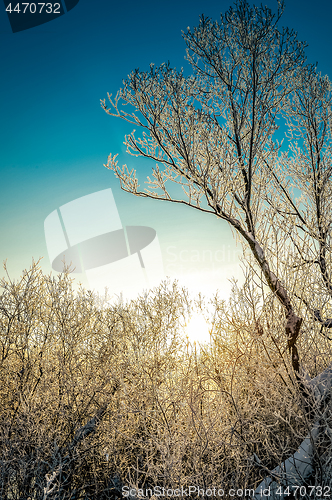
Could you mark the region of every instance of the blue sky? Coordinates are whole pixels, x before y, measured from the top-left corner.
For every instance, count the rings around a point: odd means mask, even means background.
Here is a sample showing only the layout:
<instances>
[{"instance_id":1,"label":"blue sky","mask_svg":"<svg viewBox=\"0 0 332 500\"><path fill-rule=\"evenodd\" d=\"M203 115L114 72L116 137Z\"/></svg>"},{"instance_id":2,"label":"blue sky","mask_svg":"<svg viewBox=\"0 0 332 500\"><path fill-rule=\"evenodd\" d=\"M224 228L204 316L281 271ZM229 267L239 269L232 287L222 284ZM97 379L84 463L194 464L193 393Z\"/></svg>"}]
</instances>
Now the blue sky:
<instances>
[{"instance_id":1,"label":"blue sky","mask_svg":"<svg viewBox=\"0 0 332 500\"><path fill-rule=\"evenodd\" d=\"M231 289L227 279L242 276L237 256L240 252L226 223L184 206L135 197L122 191L112 172L104 168L109 153L119 153L120 161L133 167L149 165L131 157L126 157L123 136L131 131L131 125L106 115L100 106L100 99L107 98L107 92L115 94L128 74L135 68L146 70L151 62L158 65L169 60L172 67L186 67L184 42L180 31L196 25L202 13L215 19L232 4L230 0L187 0L124 2L80 0L76 7L56 20L28 30L12 33L4 8L0 13L1 59L1 84L0 217L0 261L6 260L11 278L19 278L23 269L30 267L33 258L43 257L42 268L47 273L51 271L44 229L44 221L53 211L70 202L99 191L111 188L122 226L145 226L153 228L157 234L163 266L163 275L178 279L195 291L207 292L219 288L225 297ZM331 24L332 5L330 0L288 0L282 24L298 31L298 39L308 41L308 62L318 62L319 71L332 77L331 43L332 39ZM74 275L86 286L92 285L84 272ZM123 258L120 272L130 275ZM274 0L265 0L264 4L273 8L278 3Z\"/></svg>"}]
</instances>

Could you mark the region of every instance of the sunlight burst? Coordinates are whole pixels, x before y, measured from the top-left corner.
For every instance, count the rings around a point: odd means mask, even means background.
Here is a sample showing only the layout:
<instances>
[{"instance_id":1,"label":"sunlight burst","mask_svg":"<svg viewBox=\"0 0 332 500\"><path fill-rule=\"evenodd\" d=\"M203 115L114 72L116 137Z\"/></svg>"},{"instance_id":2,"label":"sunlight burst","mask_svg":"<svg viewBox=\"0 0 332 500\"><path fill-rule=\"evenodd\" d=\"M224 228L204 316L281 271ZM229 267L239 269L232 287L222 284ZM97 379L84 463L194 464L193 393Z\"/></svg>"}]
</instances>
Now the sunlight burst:
<instances>
[{"instance_id":1,"label":"sunlight burst","mask_svg":"<svg viewBox=\"0 0 332 500\"><path fill-rule=\"evenodd\" d=\"M185 327L185 333L191 343L195 343L194 342L202 344L205 343L210 342L210 327L209 323L205 319L203 315L197 312L191 316L189 321Z\"/></svg>"}]
</instances>

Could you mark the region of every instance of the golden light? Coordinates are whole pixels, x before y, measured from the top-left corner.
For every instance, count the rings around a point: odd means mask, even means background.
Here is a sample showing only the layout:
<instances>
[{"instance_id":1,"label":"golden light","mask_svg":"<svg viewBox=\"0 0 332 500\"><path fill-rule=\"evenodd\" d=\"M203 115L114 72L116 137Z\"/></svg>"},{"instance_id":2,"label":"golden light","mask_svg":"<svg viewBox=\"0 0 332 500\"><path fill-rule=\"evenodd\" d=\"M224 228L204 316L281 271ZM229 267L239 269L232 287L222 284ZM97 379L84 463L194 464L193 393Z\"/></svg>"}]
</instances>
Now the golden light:
<instances>
[{"instance_id":1,"label":"golden light","mask_svg":"<svg viewBox=\"0 0 332 500\"><path fill-rule=\"evenodd\" d=\"M211 327L202 314L197 312L193 313L185 327L184 333L188 338L189 342L193 344L195 342L201 344L210 342L211 338L210 337L210 331Z\"/></svg>"}]
</instances>

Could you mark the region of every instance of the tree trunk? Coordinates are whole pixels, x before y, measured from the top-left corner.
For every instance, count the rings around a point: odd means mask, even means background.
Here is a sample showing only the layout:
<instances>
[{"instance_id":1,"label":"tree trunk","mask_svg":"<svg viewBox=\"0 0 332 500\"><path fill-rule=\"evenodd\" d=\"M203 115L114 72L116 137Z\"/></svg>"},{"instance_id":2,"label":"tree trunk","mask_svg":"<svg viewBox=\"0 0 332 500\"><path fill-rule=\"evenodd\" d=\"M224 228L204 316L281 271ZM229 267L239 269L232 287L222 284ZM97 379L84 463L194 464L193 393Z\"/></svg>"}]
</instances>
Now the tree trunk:
<instances>
[{"instance_id":1,"label":"tree trunk","mask_svg":"<svg viewBox=\"0 0 332 500\"><path fill-rule=\"evenodd\" d=\"M295 492L295 487L299 487L305 484L306 480L315 472L315 467L314 463L317 450L317 443L324 432L324 423L322 413L317 419L308 435L301 444L296 452L284 462L271 471L270 475L262 481L256 489L254 498L257 500L265 499L274 500L285 500L291 498L291 494ZM311 395L313 400L315 413L321 413L325 405L325 401L328 397L332 386L332 364L322 373L311 380L306 372L302 378L303 384ZM290 488L285 493L286 487Z\"/></svg>"}]
</instances>

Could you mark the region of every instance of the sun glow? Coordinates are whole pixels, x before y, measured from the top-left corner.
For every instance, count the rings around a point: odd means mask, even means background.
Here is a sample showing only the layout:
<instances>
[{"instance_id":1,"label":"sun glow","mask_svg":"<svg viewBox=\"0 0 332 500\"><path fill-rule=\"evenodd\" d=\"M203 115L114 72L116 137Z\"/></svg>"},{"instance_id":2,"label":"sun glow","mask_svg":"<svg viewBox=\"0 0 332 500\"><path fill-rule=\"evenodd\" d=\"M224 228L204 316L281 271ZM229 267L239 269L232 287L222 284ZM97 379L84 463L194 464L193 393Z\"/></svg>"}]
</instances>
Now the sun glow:
<instances>
[{"instance_id":1,"label":"sun glow","mask_svg":"<svg viewBox=\"0 0 332 500\"><path fill-rule=\"evenodd\" d=\"M211 326L209 324L205 319L203 315L197 312L198 313L193 313L185 327L185 335L187 336L190 343L194 343L195 342L201 344L210 342L211 338L210 333Z\"/></svg>"}]
</instances>

